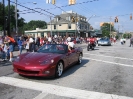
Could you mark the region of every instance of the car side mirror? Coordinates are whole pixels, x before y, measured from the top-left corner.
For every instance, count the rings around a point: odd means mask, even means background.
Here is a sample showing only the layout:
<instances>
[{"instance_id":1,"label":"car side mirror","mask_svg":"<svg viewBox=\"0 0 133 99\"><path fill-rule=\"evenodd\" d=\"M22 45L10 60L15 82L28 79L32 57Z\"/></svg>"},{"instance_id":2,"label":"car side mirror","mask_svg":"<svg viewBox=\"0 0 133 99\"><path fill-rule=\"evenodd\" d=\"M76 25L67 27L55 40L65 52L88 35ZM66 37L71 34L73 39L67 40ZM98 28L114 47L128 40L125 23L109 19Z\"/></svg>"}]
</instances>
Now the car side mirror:
<instances>
[{"instance_id":1,"label":"car side mirror","mask_svg":"<svg viewBox=\"0 0 133 99\"><path fill-rule=\"evenodd\" d=\"M74 53L76 51L73 49L72 48L71 53Z\"/></svg>"}]
</instances>

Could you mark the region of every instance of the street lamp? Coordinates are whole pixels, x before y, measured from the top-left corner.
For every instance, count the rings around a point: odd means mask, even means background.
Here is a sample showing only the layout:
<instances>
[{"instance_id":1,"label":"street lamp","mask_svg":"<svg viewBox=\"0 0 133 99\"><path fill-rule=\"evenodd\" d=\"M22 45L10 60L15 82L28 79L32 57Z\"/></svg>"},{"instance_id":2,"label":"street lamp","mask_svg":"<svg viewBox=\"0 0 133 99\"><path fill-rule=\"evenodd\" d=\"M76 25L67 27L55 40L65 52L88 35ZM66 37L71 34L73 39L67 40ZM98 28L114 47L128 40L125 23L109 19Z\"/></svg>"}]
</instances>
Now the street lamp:
<instances>
[{"instance_id":1,"label":"street lamp","mask_svg":"<svg viewBox=\"0 0 133 99\"><path fill-rule=\"evenodd\" d=\"M93 15L90 17L89 18L87 21L88 21L93 17L97 15Z\"/></svg>"},{"instance_id":2,"label":"street lamp","mask_svg":"<svg viewBox=\"0 0 133 99\"><path fill-rule=\"evenodd\" d=\"M89 17L87 21L89 22L89 20L93 17L97 15L93 15ZM89 31L90 29L90 24L89 26Z\"/></svg>"},{"instance_id":3,"label":"street lamp","mask_svg":"<svg viewBox=\"0 0 133 99\"><path fill-rule=\"evenodd\" d=\"M18 25L17 18L18 18L17 15L17 0L15 0L15 13L16 25L16 34L18 34L18 26L17 23ZM24 3L21 4L24 4L29 3L38 4L35 2L28 2Z\"/></svg>"}]
</instances>

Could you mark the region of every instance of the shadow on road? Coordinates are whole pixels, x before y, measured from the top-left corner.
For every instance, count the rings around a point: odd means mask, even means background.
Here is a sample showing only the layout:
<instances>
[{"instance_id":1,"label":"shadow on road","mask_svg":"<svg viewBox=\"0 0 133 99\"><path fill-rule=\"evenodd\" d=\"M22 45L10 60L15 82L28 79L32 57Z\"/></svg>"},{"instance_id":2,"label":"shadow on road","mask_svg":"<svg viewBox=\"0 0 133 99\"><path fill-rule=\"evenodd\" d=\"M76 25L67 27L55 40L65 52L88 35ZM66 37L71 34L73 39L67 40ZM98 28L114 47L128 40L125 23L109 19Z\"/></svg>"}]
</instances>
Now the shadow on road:
<instances>
[{"instance_id":1,"label":"shadow on road","mask_svg":"<svg viewBox=\"0 0 133 99\"><path fill-rule=\"evenodd\" d=\"M0 67L7 66L11 66L13 64L9 61L7 60L5 61L0 61Z\"/></svg>"},{"instance_id":2,"label":"shadow on road","mask_svg":"<svg viewBox=\"0 0 133 99\"><path fill-rule=\"evenodd\" d=\"M61 78L68 76L72 74L82 67L87 67L84 65L90 61L86 59L83 59L81 64L79 65L75 65L71 66L65 70Z\"/></svg>"}]
</instances>

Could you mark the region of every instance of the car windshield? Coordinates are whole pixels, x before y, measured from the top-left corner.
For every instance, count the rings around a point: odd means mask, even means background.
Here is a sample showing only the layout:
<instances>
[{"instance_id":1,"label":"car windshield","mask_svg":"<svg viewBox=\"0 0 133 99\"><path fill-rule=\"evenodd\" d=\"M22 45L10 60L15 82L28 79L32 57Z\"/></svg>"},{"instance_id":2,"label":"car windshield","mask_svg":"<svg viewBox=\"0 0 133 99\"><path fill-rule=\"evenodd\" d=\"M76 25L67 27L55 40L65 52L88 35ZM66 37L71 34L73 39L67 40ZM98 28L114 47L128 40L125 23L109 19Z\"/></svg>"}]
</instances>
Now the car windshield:
<instances>
[{"instance_id":1,"label":"car windshield","mask_svg":"<svg viewBox=\"0 0 133 99\"><path fill-rule=\"evenodd\" d=\"M38 50L37 52L42 53L53 53L64 54L66 52L67 46L64 44L46 44L39 49Z\"/></svg>"},{"instance_id":2,"label":"car windshield","mask_svg":"<svg viewBox=\"0 0 133 99\"><path fill-rule=\"evenodd\" d=\"M109 38L102 38L99 40L109 40Z\"/></svg>"}]
</instances>

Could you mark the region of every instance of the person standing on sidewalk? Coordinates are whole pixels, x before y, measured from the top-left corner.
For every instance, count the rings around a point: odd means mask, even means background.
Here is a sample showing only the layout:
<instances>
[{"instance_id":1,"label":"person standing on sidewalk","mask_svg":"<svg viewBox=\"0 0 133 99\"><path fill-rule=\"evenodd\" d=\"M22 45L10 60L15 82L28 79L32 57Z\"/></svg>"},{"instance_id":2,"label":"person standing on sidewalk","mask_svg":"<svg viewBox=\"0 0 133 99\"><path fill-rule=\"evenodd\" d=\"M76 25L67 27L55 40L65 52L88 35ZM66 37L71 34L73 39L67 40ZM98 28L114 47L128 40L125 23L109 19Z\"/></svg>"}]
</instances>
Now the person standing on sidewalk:
<instances>
[{"instance_id":1,"label":"person standing on sidewalk","mask_svg":"<svg viewBox=\"0 0 133 99\"><path fill-rule=\"evenodd\" d=\"M14 48L14 44L15 42L14 38L13 38L10 36L11 37L7 36L6 35L5 42L3 43L8 43L9 45L9 47L10 59L9 61L12 62L13 60L13 53L14 49L12 48Z\"/></svg>"},{"instance_id":2,"label":"person standing on sidewalk","mask_svg":"<svg viewBox=\"0 0 133 99\"><path fill-rule=\"evenodd\" d=\"M29 39L27 39L26 42L26 51L29 52Z\"/></svg>"},{"instance_id":3,"label":"person standing on sidewalk","mask_svg":"<svg viewBox=\"0 0 133 99\"><path fill-rule=\"evenodd\" d=\"M34 41L32 36L30 36L29 39L29 51L32 52L33 50L33 45Z\"/></svg>"},{"instance_id":4,"label":"person standing on sidewalk","mask_svg":"<svg viewBox=\"0 0 133 99\"><path fill-rule=\"evenodd\" d=\"M19 52L19 56L22 52L24 41L21 36L18 41Z\"/></svg>"}]
</instances>

